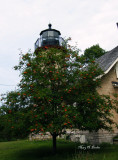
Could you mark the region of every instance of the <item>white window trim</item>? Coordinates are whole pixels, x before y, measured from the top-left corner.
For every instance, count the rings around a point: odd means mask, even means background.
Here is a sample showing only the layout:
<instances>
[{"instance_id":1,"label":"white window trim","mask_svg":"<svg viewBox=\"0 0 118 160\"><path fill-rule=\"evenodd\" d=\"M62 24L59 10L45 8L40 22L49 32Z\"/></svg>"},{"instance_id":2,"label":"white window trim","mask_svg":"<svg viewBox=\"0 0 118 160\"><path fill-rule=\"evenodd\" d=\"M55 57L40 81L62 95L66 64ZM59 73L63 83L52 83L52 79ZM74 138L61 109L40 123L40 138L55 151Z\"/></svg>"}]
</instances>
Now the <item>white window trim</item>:
<instances>
[{"instance_id":1,"label":"white window trim","mask_svg":"<svg viewBox=\"0 0 118 160\"><path fill-rule=\"evenodd\" d=\"M118 80L118 61L116 64L116 76Z\"/></svg>"}]
</instances>

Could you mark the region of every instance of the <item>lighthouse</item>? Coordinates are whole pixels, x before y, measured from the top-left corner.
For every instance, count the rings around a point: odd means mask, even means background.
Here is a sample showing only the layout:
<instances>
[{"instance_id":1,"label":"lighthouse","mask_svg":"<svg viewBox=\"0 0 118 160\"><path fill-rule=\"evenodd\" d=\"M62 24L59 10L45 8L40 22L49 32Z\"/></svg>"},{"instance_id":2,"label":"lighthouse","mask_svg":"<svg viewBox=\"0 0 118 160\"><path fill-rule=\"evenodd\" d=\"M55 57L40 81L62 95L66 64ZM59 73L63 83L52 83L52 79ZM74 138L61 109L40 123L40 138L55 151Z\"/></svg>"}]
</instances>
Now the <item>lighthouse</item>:
<instances>
[{"instance_id":1,"label":"lighthouse","mask_svg":"<svg viewBox=\"0 0 118 160\"><path fill-rule=\"evenodd\" d=\"M64 40L61 36L61 35L60 31L56 30L57 29L52 29L52 25L50 23L48 26L49 28L44 30L40 32L40 36L35 43L34 48L35 46L35 51L38 47L49 46L64 46L65 44Z\"/></svg>"}]
</instances>

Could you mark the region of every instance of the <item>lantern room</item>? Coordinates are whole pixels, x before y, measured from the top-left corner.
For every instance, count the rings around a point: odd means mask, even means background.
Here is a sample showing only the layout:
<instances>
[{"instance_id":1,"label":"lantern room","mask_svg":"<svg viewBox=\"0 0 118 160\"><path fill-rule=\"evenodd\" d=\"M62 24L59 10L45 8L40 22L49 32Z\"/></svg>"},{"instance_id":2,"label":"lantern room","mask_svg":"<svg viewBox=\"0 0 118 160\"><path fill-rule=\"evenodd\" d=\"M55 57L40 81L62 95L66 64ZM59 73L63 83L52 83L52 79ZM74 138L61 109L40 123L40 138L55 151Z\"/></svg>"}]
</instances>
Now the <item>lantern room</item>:
<instances>
[{"instance_id":1,"label":"lantern room","mask_svg":"<svg viewBox=\"0 0 118 160\"><path fill-rule=\"evenodd\" d=\"M48 26L49 28L45 30L41 31L40 35L40 39L39 37L35 43L35 51L38 47L49 46L63 46L65 44L63 38L59 36L61 35L60 31L56 30L57 29L52 29L52 25L50 23Z\"/></svg>"}]
</instances>

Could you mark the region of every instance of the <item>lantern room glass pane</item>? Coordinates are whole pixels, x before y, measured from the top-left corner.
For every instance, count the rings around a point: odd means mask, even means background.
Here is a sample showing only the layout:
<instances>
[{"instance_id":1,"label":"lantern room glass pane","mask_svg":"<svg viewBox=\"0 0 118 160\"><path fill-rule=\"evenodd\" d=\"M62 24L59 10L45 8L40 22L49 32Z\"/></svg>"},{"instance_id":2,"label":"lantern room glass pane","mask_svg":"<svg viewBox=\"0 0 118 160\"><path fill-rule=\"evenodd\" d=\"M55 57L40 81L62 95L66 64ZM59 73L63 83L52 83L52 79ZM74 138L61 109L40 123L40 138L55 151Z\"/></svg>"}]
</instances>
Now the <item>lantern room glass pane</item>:
<instances>
[{"instance_id":1,"label":"lantern room glass pane","mask_svg":"<svg viewBox=\"0 0 118 160\"><path fill-rule=\"evenodd\" d=\"M43 32L42 37L45 38L48 36L48 32L46 31L47 32Z\"/></svg>"},{"instance_id":2,"label":"lantern room glass pane","mask_svg":"<svg viewBox=\"0 0 118 160\"><path fill-rule=\"evenodd\" d=\"M59 36L58 32L54 32L54 37L56 38L60 37Z\"/></svg>"},{"instance_id":3,"label":"lantern room glass pane","mask_svg":"<svg viewBox=\"0 0 118 160\"><path fill-rule=\"evenodd\" d=\"M53 31L48 31L48 37L53 37L54 35L53 36Z\"/></svg>"}]
</instances>

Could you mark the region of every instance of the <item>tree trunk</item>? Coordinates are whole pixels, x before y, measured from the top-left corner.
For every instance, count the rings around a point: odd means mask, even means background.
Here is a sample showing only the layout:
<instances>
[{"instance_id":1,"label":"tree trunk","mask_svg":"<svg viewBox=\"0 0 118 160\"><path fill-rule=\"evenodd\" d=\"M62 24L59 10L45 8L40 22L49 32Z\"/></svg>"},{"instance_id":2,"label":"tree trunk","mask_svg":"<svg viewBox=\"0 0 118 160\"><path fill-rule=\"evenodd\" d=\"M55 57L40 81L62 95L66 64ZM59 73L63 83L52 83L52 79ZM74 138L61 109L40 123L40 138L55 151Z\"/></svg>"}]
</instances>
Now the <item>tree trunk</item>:
<instances>
[{"instance_id":1,"label":"tree trunk","mask_svg":"<svg viewBox=\"0 0 118 160\"><path fill-rule=\"evenodd\" d=\"M56 145L56 138L57 136L55 132L52 134L53 142L53 154L56 154L56 148L57 150Z\"/></svg>"}]
</instances>

